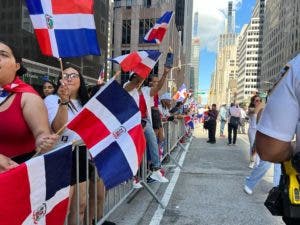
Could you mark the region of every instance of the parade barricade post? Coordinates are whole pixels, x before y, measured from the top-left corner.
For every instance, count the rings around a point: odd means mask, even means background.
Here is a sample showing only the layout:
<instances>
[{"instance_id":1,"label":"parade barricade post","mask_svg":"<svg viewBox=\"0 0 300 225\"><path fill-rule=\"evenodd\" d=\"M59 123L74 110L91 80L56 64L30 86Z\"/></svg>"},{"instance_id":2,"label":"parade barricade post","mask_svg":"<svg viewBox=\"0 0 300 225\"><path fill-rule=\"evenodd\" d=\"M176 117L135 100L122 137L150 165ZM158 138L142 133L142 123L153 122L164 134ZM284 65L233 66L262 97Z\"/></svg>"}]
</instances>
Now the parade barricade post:
<instances>
[{"instance_id":1,"label":"parade barricade post","mask_svg":"<svg viewBox=\"0 0 300 225\"><path fill-rule=\"evenodd\" d=\"M132 180L130 180L121 184L116 187L109 190L105 193L99 193L98 187L99 178L97 174L97 170L90 157L87 150L86 165L87 177L91 177L87 181L85 186L87 191L86 198L85 223L87 225L95 225L93 224L101 225L116 209L118 207L125 202L129 203L134 197L136 197L140 189L134 189L132 185ZM163 127L165 134L164 152L161 161L164 162L164 167L177 166L182 168L176 160L178 156L185 148L180 142L185 138L186 134L185 124L183 120L178 120L174 122L167 122L163 123ZM158 197L147 183L147 177L151 175L147 160L147 154L145 152L138 174L142 185L153 197L161 206L163 208L165 207ZM76 217L77 225L80 225L80 194L78 188L75 194L77 198L76 205ZM74 149L76 152L76 163L79 164L79 145L74 145ZM105 201L104 206L98 205L102 203L100 198L98 197L104 194ZM171 154L176 147L180 147L176 157ZM76 176L77 180L77 186L79 183L79 166L77 166ZM168 156L175 165L167 165L166 163ZM92 177L88 174L90 173L89 169L92 164L93 170ZM93 184L92 193L89 192L92 186ZM100 215L102 210L103 208L103 215ZM92 211L94 215L90 215ZM92 223L90 218L93 218Z\"/></svg>"}]
</instances>

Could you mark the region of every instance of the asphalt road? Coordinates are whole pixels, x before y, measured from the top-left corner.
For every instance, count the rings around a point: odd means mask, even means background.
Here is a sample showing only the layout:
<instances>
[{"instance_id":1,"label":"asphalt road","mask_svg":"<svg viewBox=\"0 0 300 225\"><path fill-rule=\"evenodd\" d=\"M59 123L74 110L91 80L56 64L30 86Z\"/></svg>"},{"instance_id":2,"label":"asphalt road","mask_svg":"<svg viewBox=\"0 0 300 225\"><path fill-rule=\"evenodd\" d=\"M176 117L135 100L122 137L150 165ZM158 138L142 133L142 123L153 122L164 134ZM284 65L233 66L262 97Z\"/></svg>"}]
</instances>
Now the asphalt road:
<instances>
[{"instance_id":1,"label":"asphalt road","mask_svg":"<svg viewBox=\"0 0 300 225\"><path fill-rule=\"evenodd\" d=\"M254 191L253 195L250 196L243 192L243 185L245 177L249 175L251 170L248 167L248 153L249 145L247 135L239 135L237 143L237 146L226 146L227 139L221 138L217 138L217 144L212 144L206 143L207 135L202 128L197 128L194 133L191 143L186 146L188 150L183 152L180 159L184 169L174 168L168 170L167 175L171 182L166 184L151 184L150 186L166 206L163 210L152 197L144 188L133 196L129 203L124 203L110 216L109 220L115 222L119 225L133 225L137 224L142 225L156 225L160 224L165 225L277 225L284 224L279 217L273 217L264 206L263 203L266 198L268 192L272 186L272 168L267 174Z\"/></svg>"}]
</instances>

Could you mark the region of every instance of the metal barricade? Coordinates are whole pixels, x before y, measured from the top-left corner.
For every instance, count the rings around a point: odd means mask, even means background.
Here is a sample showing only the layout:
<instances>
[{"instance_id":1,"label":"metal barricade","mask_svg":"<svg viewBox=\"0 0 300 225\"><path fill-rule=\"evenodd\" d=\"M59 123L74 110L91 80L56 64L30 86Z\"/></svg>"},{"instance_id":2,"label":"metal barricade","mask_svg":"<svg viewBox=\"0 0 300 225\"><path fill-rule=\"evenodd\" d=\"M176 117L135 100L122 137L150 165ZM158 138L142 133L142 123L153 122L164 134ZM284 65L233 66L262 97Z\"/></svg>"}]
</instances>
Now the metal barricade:
<instances>
[{"instance_id":1,"label":"metal barricade","mask_svg":"<svg viewBox=\"0 0 300 225\"><path fill-rule=\"evenodd\" d=\"M126 201L128 202L128 198L136 192L132 185L132 180L130 180L121 184L116 187L105 192L103 183L100 179L97 173L97 170L91 159L88 151L86 151L85 163L86 169L86 176L88 179L84 185L86 194L83 194L81 190L78 187L72 197L76 199L76 224L79 225L84 224L88 225L101 224L116 210L116 208ZM162 161L168 156L172 159L176 166L180 166L170 153L180 144L180 141L184 136L186 132L183 120L178 120L175 122L167 122L163 123L163 126L165 134L164 155ZM147 184L147 178L151 173L148 167L146 151L138 173L142 185L156 200L162 207L164 207L160 200ZM79 172L82 161L79 158L80 145L73 145L76 156L76 183L77 187L82 185L79 184ZM82 203L82 197L85 196L85 204ZM68 220L66 220L66 225L70 224ZM74 200L69 203L74 205ZM84 223L82 214L84 211ZM84 210L80 208L84 206ZM75 206L71 206L71 208Z\"/></svg>"}]
</instances>

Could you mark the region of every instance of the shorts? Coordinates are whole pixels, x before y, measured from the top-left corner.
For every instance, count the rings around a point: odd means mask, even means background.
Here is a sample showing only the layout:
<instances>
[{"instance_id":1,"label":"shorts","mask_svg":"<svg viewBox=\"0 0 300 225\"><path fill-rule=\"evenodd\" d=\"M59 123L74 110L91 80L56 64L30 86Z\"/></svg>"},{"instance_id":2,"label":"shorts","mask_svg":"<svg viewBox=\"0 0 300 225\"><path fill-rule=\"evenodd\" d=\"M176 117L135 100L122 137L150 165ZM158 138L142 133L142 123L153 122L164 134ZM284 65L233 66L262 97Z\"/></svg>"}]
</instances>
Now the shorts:
<instances>
[{"instance_id":1,"label":"shorts","mask_svg":"<svg viewBox=\"0 0 300 225\"><path fill-rule=\"evenodd\" d=\"M36 153L36 151L32 151L32 152L27 153L17 156L16 156L10 159L17 163L20 164L32 158Z\"/></svg>"},{"instance_id":2,"label":"shorts","mask_svg":"<svg viewBox=\"0 0 300 225\"><path fill-rule=\"evenodd\" d=\"M85 182L87 179L87 162L86 164L87 155L86 150L87 152L86 146L79 146L78 154L79 156L79 161L78 159L79 165L79 183ZM71 185L77 184L76 183L76 168L77 170L76 161L76 151L75 148L72 152L72 161L71 180ZM88 164L89 176L90 178L91 172L91 166L88 160Z\"/></svg>"},{"instance_id":3,"label":"shorts","mask_svg":"<svg viewBox=\"0 0 300 225\"><path fill-rule=\"evenodd\" d=\"M158 129L162 127L162 124L159 110L157 109L151 108L152 119L152 123L153 129Z\"/></svg>"}]
</instances>

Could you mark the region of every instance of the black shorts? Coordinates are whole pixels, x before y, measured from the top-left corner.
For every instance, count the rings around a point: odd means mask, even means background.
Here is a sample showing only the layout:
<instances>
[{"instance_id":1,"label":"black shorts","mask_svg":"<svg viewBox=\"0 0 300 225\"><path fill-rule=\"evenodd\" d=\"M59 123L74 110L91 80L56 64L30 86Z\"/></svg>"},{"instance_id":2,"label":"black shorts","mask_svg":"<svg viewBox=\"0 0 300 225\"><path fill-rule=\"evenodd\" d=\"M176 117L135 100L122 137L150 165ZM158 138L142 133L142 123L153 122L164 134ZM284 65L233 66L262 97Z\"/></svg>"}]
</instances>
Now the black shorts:
<instances>
[{"instance_id":1,"label":"black shorts","mask_svg":"<svg viewBox=\"0 0 300 225\"><path fill-rule=\"evenodd\" d=\"M79 161L78 159L79 165L79 183L85 182L87 179L87 160L86 162L87 156L87 150L85 146L79 146L78 154L79 156ZM72 152L72 161L71 180L71 185L77 184L76 183L76 168L77 170L76 163L76 151L75 148ZM88 164L89 176L90 178L91 166L88 160Z\"/></svg>"},{"instance_id":2,"label":"black shorts","mask_svg":"<svg viewBox=\"0 0 300 225\"><path fill-rule=\"evenodd\" d=\"M10 159L17 163L20 164L32 158L36 153L36 151L31 151L33 152L26 153L12 158Z\"/></svg>"},{"instance_id":3,"label":"black shorts","mask_svg":"<svg viewBox=\"0 0 300 225\"><path fill-rule=\"evenodd\" d=\"M152 119L152 123L153 129L158 129L162 127L162 124L160 114L158 109L151 108Z\"/></svg>"}]
</instances>

